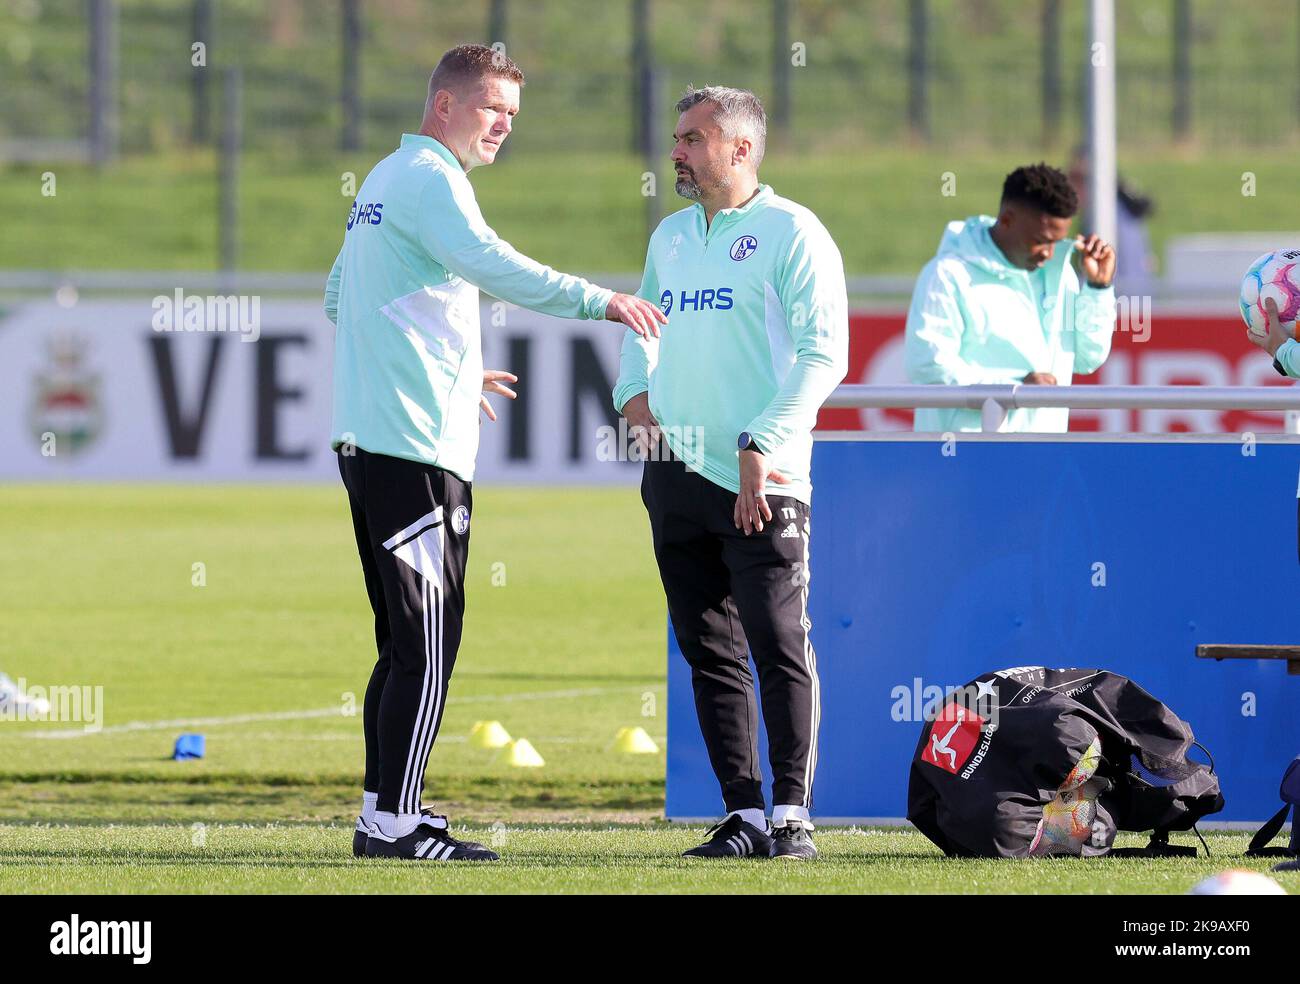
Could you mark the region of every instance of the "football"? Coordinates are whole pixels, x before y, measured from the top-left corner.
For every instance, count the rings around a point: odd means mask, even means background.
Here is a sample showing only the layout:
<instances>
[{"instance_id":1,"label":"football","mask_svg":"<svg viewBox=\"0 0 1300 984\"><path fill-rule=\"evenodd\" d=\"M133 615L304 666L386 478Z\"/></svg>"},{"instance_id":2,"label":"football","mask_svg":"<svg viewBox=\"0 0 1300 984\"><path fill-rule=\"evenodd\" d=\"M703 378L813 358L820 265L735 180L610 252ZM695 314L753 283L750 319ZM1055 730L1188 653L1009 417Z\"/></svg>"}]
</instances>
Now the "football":
<instances>
[{"instance_id":1,"label":"football","mask_svg":"<svg viewBox=\"0 0 1300 984\"><path fill-rule=\"evenodd\" d=\"M1283 895L1288 894L1276 881L1264 874L1244 869L1231 869L1203 879L1188 892L1193 895Z\"/></svg>"},{"instance_id":2,"label":"football","mask_svg":"<svg viewBox=\"0 0 1300 984\"><path fill-rule=\"evenodd\" d=\"M1300 315L1300 249L1284 249L1262 255L1251 264L1242 280L1239 298L1240 312L1252 335L1262 336L1267 334L1267 316L1264 303L1269 297L1275 302L1282 325L1292 337L1296 337L1297 319Z\"/></svg>"},{"instance_id":3,"label":"football","mask_svg":"<svg viewBox=\"0 0 1300 984\"><path fill-rule=\"evenodd\" d=\"M1030 857L1067 854L1078 856L1093 835L1093 825L1097 815L1096 797L1108 785L1103 781L1091 781L1101 762L1101 746L1099 738L1094 738L1059 788L1055 798L1044 805L1040 822L1030 849Z\"/></svg>"}]
</instances>

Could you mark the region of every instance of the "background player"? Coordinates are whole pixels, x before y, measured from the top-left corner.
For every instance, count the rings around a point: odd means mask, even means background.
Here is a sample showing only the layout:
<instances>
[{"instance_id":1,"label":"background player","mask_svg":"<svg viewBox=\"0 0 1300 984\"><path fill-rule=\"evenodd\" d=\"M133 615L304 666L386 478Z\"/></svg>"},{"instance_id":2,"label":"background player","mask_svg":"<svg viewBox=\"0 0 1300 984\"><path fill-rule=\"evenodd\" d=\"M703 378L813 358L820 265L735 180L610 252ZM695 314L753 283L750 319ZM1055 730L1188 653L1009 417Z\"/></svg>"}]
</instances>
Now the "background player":
<instances>
[{"instance_id":1,"label":"background player","mask_svg":"<svg viewBox=\"0 0 1300 984\"><path fill-rule=\"evenodd\" d=\"M910 382L955 385L1017 383L1069 386L1075 373L1088 374L1099 368L1109 354L1116 310L1112 280L1116 260L1114 249L1095 235L1067 240L1079 200L1065 173L1042 163L1018 168L1005 178L997 218L983 215L949 223L935 257L920 271L907 317L904 356ZM973 409L917 409L914 430L935 433L982 430L981 412ZM1003 431L1065 432L1068 428L1067 408L1015 408L1008 413ZM1079 273L1070 261L1077 247Z\"/></svg>"}]
</instances>

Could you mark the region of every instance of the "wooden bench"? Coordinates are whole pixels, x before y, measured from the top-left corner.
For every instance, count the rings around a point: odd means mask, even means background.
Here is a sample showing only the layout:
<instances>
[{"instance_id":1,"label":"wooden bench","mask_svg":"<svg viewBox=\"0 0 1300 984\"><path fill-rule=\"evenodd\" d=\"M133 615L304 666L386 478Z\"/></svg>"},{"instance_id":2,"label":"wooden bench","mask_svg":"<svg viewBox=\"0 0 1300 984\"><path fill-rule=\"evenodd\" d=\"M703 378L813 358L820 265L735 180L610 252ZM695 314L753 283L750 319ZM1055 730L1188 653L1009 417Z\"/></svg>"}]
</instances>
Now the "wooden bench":
<instances>
[{"instance_id":1,"label":"wooden bench","mask_svg":"<svg viewBox=\"0 0 1300 984\"><path fill-rule=\"evenodd\" d=\"M1196 657L1219 660L1228 659L1281 659L1287 661L1287 671L1289 675L1300 675L1300 645L1243 645L1221 644L1202 644L1196 646Z\"/></svg>"}]
</instances>

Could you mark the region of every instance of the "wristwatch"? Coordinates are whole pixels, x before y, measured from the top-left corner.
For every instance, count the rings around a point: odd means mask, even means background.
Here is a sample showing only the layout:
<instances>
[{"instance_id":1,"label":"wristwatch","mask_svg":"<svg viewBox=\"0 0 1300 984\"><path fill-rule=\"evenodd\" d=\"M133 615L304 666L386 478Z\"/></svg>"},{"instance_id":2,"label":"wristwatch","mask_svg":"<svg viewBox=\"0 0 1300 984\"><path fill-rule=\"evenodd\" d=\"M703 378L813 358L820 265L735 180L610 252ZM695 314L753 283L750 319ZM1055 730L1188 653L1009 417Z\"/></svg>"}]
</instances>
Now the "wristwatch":
<instances>
[{"instance_id":1,"label":"wristwatch","mask_svg":"<svg viewBox=\"0 0 1300 984\"><path fill-rule=\"evenodd\" d=\"M748 431L740 432L737 444L739 451L751 450L761 454L766 454L757 444L754 440L752 435Z\"/></svg>"}]
</instances>

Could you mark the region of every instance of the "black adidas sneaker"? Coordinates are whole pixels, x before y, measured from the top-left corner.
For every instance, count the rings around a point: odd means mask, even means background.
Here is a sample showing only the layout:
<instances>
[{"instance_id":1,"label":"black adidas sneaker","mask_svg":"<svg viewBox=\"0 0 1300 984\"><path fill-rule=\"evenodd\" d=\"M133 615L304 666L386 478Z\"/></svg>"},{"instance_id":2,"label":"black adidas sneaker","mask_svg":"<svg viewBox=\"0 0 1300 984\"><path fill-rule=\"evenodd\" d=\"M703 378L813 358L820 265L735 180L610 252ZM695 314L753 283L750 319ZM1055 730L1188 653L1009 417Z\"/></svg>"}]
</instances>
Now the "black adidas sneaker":
<instances>
[{"instance_id":1,"label":"black adidas sneaker","mask_svg":"<svg viewBox=\"0 0 1300 984\"><path fill-rule=\"evenodd\" d=\"M446 817L422 810L422 817L415 830L405 836L392 841L384 838L373 827L366 842L365 853L366 857L383 857L431 861L499 861L499 855L478 843L458 840L450 835Z\"/></svg>"},{"instance_id":2,"label":"black adidas sneaker","mask_svg":"<svg viewBox=\"0 0 1300 984\"><path fill-rule=\"evenodd\" d=\"M810 835L812 826L794 818L781 826L773 828L772 832L770 854L771 858L779 858L799 860L813 860L819 855Z\"/></svg>"},{"instance_id":3,"label":"black adidas sneaker","mask_svg":"<svg viewBox=\"0 0 1300 984\"><path fill-rule=\"evenodd\" d=\"M367 824L360 816L358 816L354 832L352 847L352 853L354 858L360 858L365 856L366 850L367 839L373 828Z\"/></svg>"},{"instance_id":4,"label":"black adidas sneaker","mask_svg":"<svg viewBox=\"0 0 1300 984\"><path fill-rule=\"evenodd\" d=\"M699 846L683 853L683 857L715 858L768 857L772 842L768 834L745 821L737 814L732 813L707 831L708 839Z\"/></svg>"}]
</instances>

